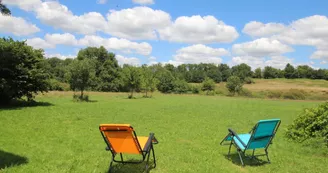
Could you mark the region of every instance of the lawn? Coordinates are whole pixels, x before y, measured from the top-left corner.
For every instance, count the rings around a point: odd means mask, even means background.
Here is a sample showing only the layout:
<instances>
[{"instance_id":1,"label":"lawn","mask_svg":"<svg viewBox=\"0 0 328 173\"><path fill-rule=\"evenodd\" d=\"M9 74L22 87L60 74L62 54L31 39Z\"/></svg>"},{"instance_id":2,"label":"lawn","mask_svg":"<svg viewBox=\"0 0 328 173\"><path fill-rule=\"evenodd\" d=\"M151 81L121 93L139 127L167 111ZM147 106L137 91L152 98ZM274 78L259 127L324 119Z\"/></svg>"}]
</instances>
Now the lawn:
<instances>
[{"instance_id":1,"label":"lawn","mask_svg":"<svg viewBox=\"0 0 328 173\"><path fill-rule=\"evenodd\" d=\"M85 103L72 102L72 92L52 92L43 96L38 96L36 100L43 103L38 106L9 108L0 108L0 172L99 172L103 173L107 171L111 153L105 151L105 144L99 132L98 127L100 123L130 123L139 135L147 135L153 131L160 144L154 146L157 158L157 167L150 171L163 173L192 172L323 172L327 170L328 160L327 149L318 145L314 147L289 141L283 136L286 126L301 112L303 108L315 106L321 102L276 100L269 100L193 95L165 95L157 94L154 98L148 99L141 98L129 100L126 94L96 93L89 93L93 102ZM241 168L235 149L232 150L232 161L226 158L228 147L218 145L227 132L227 128L231 127L240 133L249 131L259 119L280 118L282 123L272 144L269 148L269 155L272 163L267 165L265 156L258 158L264 162L245 160L246 166ZM116 172L137 172L141 170L143 165L125 165L115 167Z\"/></svg>"}]
</instances>

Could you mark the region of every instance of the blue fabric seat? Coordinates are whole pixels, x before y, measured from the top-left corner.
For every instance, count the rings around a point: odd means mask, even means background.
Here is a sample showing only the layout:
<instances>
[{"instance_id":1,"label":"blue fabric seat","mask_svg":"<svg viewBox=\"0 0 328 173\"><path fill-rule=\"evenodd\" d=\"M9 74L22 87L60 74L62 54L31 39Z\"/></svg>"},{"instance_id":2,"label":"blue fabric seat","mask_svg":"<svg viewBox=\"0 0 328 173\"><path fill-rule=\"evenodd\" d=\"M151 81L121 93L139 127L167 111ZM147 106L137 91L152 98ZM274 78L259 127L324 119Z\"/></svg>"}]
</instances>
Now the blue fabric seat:
<instances>
[{"instance_id":1,"label":"blue fabric seat","mask_svg":"<svg viewBox=\"0 0 328 173\"><path fill-rule=\"evenodd\" d=\"M269 164L270 162L267 150L271 142L274 137L281 122L281 120L279 119L270 119L266 120L260 120L252 129L249 133L245 134L238 134L233 130L228 128L229 134L222 140L221 145L226 141L230 141L230 145L228 155L230 155L231 146L234 145L237 149L242 165L244 166L243 160L242 159L241 154L245 155L246 150L252 149L253 151L253 158L255 149L259 149L264 148Z\"/></svg>"}]
</instances>

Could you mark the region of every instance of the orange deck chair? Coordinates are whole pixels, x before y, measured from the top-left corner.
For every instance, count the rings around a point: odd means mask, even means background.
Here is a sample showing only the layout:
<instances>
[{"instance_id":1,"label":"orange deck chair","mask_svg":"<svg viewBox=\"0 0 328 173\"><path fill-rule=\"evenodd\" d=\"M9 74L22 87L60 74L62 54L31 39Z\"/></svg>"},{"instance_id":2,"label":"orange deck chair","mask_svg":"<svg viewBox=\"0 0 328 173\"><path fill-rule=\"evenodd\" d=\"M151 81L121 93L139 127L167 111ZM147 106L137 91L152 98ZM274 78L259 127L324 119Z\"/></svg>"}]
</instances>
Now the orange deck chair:
<instances>
[{"instance_id":1,"label":"orange deck chair","mask_svg":"<svg viewBox=\"0 0 328 173\"><path fill-rule=\"evenodd\" d=\"M100 124L99 128L104 140L107 145L106 150L111 151L112 159L110 163L109 172L111 171L112 166L113 162L121 163L125 164L126 163L140 163L144 162L147 157L146 170L148 170L149 166L149 161L150 151L152 151L153 158L154 162L154 169L156 166L156 162L154 150L153 145L158 143L153 133L149 133L151 134L147 137L137 137L136 133L130 124ZM124 161L122 154L138 154L142 156L142 160L138 161ZM120 160L115 160L115 156L120 153Z\"/></svg>"}]
</instances>

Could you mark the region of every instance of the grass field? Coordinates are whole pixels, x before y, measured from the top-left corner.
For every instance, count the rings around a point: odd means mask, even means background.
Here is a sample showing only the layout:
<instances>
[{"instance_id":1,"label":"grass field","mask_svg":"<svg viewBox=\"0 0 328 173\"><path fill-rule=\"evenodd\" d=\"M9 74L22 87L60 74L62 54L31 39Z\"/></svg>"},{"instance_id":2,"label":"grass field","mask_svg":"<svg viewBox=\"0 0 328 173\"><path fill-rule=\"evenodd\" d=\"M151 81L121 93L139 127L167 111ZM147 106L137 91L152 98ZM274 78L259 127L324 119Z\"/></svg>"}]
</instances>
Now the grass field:
<instances>
[{"instance_id":1,"label":"grass field","mask_svg":"<svg viewBox=\"0 0 328 173\"><path fill-rule=\"evenodd\" d=\"M270 172L327 172L328 158L328 151L319 144L314 147L289 141L283 136L286 126L305 108L317 105L321 102L277 100L268 100L198 95L162 95L158 94L152 99L126 99L127 94L96 93L89 93L92 102L86 103L72 102L72 92L52 92L42 96L38 96L37 101L41 102L40 106L0 108L0 172L98 172L103 173L107 171L110 159L110 153L105 151L105 144L99 132L98 127L100 123L130 123L139 135L147 135L153 131L160 144L154 146L157 158L157 167L150 171L163 173L192 172ZM265 156L258 158L264 162L245 159L246 166L241 168L235 148L232 151L232 160L226 158L228 147L218 145L227 132L227 128L231 127L240 133L249 131L259 119L280 118L282 123L273 142L269 149L269 155L272 163L267 165ZM116 165L115 172L137 172L143 169L143 165Z\"/></svg>"}]
</instances>

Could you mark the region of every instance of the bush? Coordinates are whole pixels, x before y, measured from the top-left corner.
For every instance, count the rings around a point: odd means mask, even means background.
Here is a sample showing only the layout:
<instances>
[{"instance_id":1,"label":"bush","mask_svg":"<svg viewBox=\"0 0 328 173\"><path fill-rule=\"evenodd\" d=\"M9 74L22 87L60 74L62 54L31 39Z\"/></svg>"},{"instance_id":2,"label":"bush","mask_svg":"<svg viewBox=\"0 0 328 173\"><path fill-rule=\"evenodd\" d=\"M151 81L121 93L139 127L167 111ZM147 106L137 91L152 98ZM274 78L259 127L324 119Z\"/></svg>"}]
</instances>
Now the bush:
<instances>
[{"instance_id":1,"label":"bush","mask_svg":"<svg viewBox=\"0 0 328 173\"><path fill-rule=\"evenodd\" d=\"M285 99L298 100L305 100L306 96L306 92L302 90L296 89L290 89L290 90L284 93L282 97Z\"/></svg>"},{"instance_id":2,"label":"bush","mask_svg":"<svg viewBox=\"0 0 328 173\"><path fill-rule=\"evenodd\" d=\"M227 81L226 86L229 92L233 95L236 93L240 93L240 91L242 91L243 82L241 81L239 77L235 76L230 76Z\"/></svg>"},{"instance_id":3,"label":"bush","mask_svg":"<svg viewBox=\"0 0 328 173\"><path fill-rule=\"evenodd\" d=\"M57 81L59 80L54 79L50 79L49 82L49 90L52 91L68 91L70 88L69 84L64 83Z\"/></svg>"},{"instance_id":4,"label":"bush","mask_svg":"<svg viewBox=\"0 0 328 173\"><path fill-rule=\"evenodd\" d=\"M182 94L183 93L188 93L186 92L190 91L190 87L188 83L184 80L175 80L174 83L174 90L173 88L174 93Z\"/></svg>"},{"instance_id":5,"label":"bush","mask_svg":"<svg viewBox=\"0 0 328 173\"><path fill-rule=\"evenodd\" d=\"M194 86L191 86L191 90L193 94L199 94L200 92L200 87L196 85L192 85Z\"/></svg>"},{"instance_id":6,"label":"bush","mask_svg":"<svg viewBox=\"0 0 328 173\"><path fill-rule=\"evenodd\" d=\"M293 124L289 125L286 132L286 136L290 138L299 142L302 142L311 138L323 138L325 141L328 148L328 102L325 102L325 103L313 108L307 109L306 109L294 120Z\"/></svg>"},{"instance_id":7,"label":"bush","mask_svg":"<svg viewBox=\"0 0 328 173\"><path fill-rule=\"evenodd\" d=\"M239 93L240 96L250 97L254 97L253 96L252 92L245 88L243 88Z\"/></svg>"},{"instance_id":8,"label":"bush","mask_svg":"<svg viewBox=\"0 0 328 173\"><path fill-rule=\"evenodd\" d=\"M209 78L205 78L205 79L202 84L201 86L201 90L204 91L206 91L207 95L208 95L210 91L214 91L215 89L215 84L214 80Z\"/></svg>"},{"instance_id":9,"label":"bush","mask_svg":"<svg viewBox=\"0 0 328 173\"><path fill-rule=\"evenodd\" d=\"M253 79L249 77L247 77L246 79L245 77L244 83L247 84L254 84L255 83Z\"/></svg>"}]
</instances>

